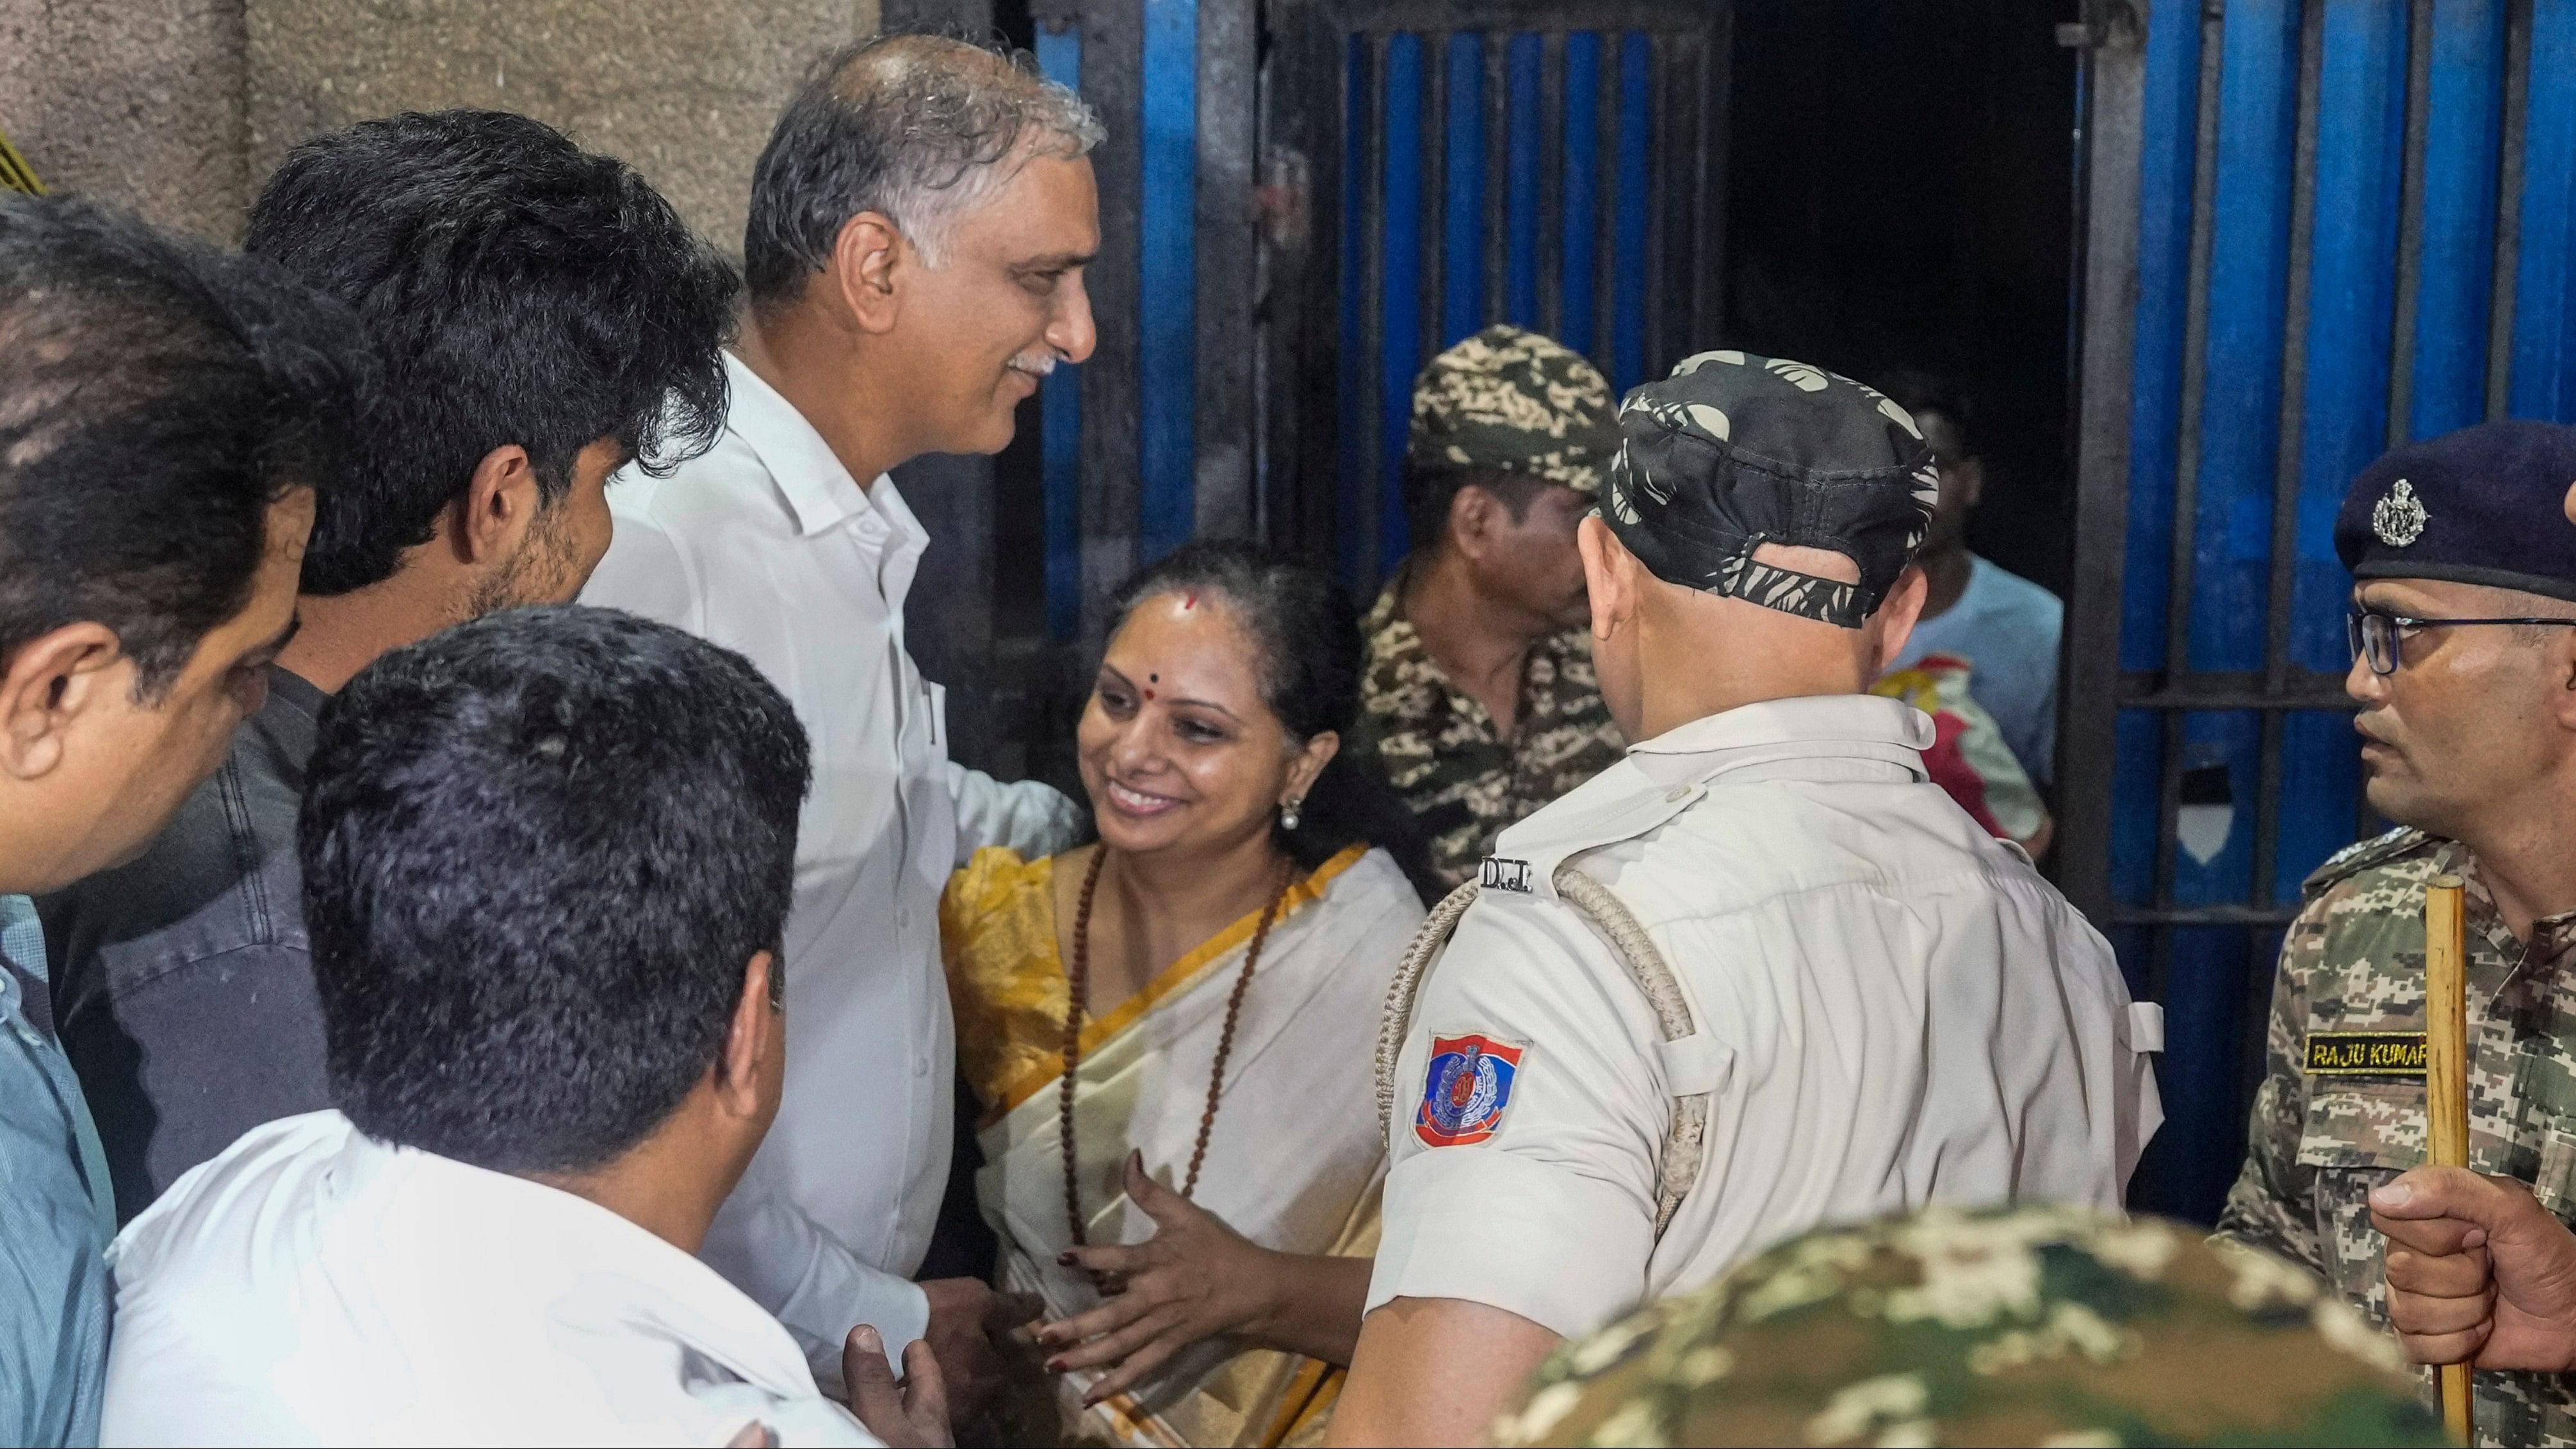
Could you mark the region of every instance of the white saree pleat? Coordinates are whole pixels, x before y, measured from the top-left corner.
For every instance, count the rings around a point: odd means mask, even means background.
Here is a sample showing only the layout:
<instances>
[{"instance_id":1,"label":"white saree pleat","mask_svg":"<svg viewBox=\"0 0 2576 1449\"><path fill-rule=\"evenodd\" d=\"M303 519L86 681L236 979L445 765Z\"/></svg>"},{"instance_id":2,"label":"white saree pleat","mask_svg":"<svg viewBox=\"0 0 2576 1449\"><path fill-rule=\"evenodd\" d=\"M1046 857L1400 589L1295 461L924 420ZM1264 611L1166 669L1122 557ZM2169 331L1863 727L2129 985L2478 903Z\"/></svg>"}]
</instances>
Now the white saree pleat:
<instances>
[{"instance_id":1,"label":"white saree pleat","mask_svg":"<svg viewBox=\"0 0 2576 1449\"><path fill-rule=\"evenodd\" d=\"M1294 1254L1334 1252L1385 1171L1370 1070L1379 1015L1393 967L1423 913L1407 881L1384 854L1372 851L1332 880L1323 897L1276 924L1247 994L1195 1201L1255 1243ZM1156 1228L1121 1190L1123 1163L1131 1148L1141 1150L1147 1172L1177 1189L1188 1169L1228 999L1247 949L1240 945L1197 967L1134 1021L1087 1051L1076 1074L1077 1173L1090 1243L1143 1242ZM1085 1311L1100 1301L1088 1277L1055 1261L1069 1244L1057 1084L1050 1083L983 1130L978 1196L1000 1239L1002 1287L1043 1296L1050 1320ZM1298 1360L1212 1341L1177 1359L1136 1391L1083 1416L1082 1431L1121 1443L1231 1442L1263 1433L1262 1404L1243 1400L1260 1385L1281 1385ZM1090 1376L1071 1375L1064 1400L1073 1415Z\"/></svg>"}]
</instances>

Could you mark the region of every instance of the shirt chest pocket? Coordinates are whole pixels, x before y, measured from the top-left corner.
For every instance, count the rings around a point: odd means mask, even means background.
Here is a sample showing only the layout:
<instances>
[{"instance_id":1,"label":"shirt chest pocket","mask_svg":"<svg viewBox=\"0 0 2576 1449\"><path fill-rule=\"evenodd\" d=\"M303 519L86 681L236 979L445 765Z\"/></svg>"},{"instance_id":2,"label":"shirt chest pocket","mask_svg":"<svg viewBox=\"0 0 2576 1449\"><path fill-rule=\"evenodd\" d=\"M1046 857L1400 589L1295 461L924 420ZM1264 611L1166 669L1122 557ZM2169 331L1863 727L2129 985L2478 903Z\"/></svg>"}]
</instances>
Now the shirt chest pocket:
<instances>
[{"instance_id":1,"label":"shirt chest pocket","mask_svg":"<svg viewBox=\"0 0 2576 1449\"><path fill-rule=\"evenodd\" d=\"M2313 1079L2296 1162L2312 1173L2310 1210L2324 1272L2337 1289L2352 1300L2378 1304L2382 1289L2380 1262L2382 1239L2370 1222L2367 1193L2424 1159L2424 1090L2420 1083Z\"/></svg>"},{"instance_id":2,"label":"shirt chest pocket","mask_svg":"<svg viewBox=\"0 0 2576 1449\"><path fill-rule=\"evenodd\" d=\"M2302 1166L2328 1171L2373 1169L2393 1173L2417 1165L2423 1160L2425 1136L2425 1090L2419 1082L2334 1081L2316 1083L2310 1092L2296 1161Z\"/></svg>"}]
</instances>

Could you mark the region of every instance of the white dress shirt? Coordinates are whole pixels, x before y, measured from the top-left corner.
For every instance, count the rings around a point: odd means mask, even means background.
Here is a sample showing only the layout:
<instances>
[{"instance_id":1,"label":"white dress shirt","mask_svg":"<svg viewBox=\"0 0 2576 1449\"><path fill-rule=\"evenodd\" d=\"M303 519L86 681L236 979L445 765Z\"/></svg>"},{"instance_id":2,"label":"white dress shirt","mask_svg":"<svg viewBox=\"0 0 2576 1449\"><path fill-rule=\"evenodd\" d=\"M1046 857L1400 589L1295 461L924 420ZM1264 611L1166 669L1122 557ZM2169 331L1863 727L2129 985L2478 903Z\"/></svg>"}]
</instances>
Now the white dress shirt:
<instances>
[{"instance_id":1,"label":"white dress shirt","mask_svg":"<svg viewBox=\"0 0 2576 1449\"><path fill-rule=\"evenodd\" d=\"M1734 1261L1808 1228L1950 1202L2066 1201L2117 1210L2140 1149L2162 1119L2146 1053L2162 1044L2158 1008L2132 1003L2108 946L2014 847L1991 838L1922 772L1932 721L1894 699L1836 696L1762 702L1696 721L1634 746L1621 763L1503 834L1476 901L1425 985L1397 1068L1390 1173L1369 1308L1396 1297L1457 1298L1501 1307L1570 1338L1661 1296L1706 1283ZM1666 1044L1645 994L1549 880L1566 859L1611 889L1646 929L1679 978L1697 1032ZM1699 1178L1657 1240L1658 1164L1677 1095L1710 1094ZM1433 1039L1450 1039L1448 1076L1432 1081ZM1456 1044L1470 1038L1512 1071L1506 1078Z\"/></svg>"},{"instance_id":2,"label":"white dress shirt","mask_svg":"<svg viewBox=\"0 0 2576 1449\"><path fill-rule=\"evenodd\" d=\"M101 1435L105 1444L724 1444L757 1420L783 1444L877 1445L846 1409L822 1397L791 1335L699 1260L612 1211L549 1186L367 1138L336 1110L268 1122L188 1173L119 1236L109 1256L120 1287Z\"/></svg>"},{"instance_id":3,"label":"white dress shirt","mask_svg":"<svg viewBox=\"0 0 2576 1449\"><path fill-rule=\"evenodd\" d=\"M768 1138L710 1234L702 1256L789 1325L827 1386L837 1385L839 1348L850 1326L873 1323L894 1355L926 1326L926 1301L909 1279L925 1255L948 1174L952 1140L954 1034L938 950L937 902L950 874L976 846L1001 843L1042 855L1064 845L1075 821L1070 801L1042 784L1002 785L947 760L943 688L924 678L905 648L903 604L928 537L888 477L863 490L792 404L729 354L730 414L716 446L663 479L628 470L610 493L616 536L581 601L619 608L684 629L748 656L787 697L810 736L815 783L801 818L794 903L786 931L787 1060L784 1102Z\"/></svg>"}]
</instances>

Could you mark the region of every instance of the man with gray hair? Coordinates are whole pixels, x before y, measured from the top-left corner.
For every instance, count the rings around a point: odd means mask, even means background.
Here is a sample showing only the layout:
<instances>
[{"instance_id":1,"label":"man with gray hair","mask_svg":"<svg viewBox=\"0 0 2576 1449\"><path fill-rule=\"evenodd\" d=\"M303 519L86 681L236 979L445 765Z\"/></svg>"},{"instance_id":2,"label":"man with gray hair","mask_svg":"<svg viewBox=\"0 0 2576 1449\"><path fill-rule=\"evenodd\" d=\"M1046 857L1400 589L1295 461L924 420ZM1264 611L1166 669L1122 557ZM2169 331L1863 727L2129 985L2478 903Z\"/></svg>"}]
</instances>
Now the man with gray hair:
<instances>
[{"instance_id":1,"label":"man with gray hair","mask_svg":"<svg viewBox=\"0 0 2576 1449\"><path fill-rule=\"evenodd\" d=\"M1013 437L1015 409L1057 364L1087 358L1095 338L1082 272L1098 247L1096 188L1087 154L1104 136L1092 110L1017 57L934 36L874 37L830 56L788 103L756 168L744 252L751 307L728 365L732 398L717 446L667 478L633 477L611 495L617 538L582 598L673 624L751 657L790 700L813 742L815 786L803 812L783 962L794 1001L779 1119L704 1242L703 1257L787 1323L827 1383L853 1326L875 1325L891 1354L927 1337L961 1414L992 1375L987 1334L1031 1317L971 1278L915 1285L949 1172L954 1036L938 947L938 900L949 874L981 845L1010 844L1033 858L1068 845L1077 817L1069 801L1041 784L1003 785L947 760L943 689L924 677L904 647L903 604L928 537L885 473L922 453L995 453Z\"/></svg>"}]
</instances>

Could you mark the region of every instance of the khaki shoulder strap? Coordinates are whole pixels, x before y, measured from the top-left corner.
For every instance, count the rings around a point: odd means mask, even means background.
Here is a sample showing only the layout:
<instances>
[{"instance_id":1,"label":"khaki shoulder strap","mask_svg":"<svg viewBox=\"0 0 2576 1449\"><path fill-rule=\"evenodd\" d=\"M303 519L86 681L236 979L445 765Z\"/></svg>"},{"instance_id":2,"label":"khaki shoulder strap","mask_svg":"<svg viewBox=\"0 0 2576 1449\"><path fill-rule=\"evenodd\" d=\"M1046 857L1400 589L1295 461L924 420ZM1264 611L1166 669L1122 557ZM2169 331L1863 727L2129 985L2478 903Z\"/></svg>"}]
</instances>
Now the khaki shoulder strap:
<instances>
[{"instance_id":1,"label":"khaki shoulder strap","mask_svg":"<svg viewBox=\"0 0 2576 1449\"><path fill-rule=\"evenodd\" d=\"M1568 863L1560 865L1552 878L1558 897L1577 910L1609 941L1624 970L1647 997L1666 1043L1693 1036L1695 1029L1687 1000L1669 965L1642 925L1610 889ZM1397 1062L1408 1036L1422 982L1480 889L1472 882L1458 888L1435 907L1403 957L1391 986L1377 1050L1376 1077L1382 1135L1391 1133L1395 1115ZM1658 1161L1659 1189L1655 1234L1658 1241L1698 1176L1712 1093L1678 1096Z\"/></svg>"}]
</instances>

